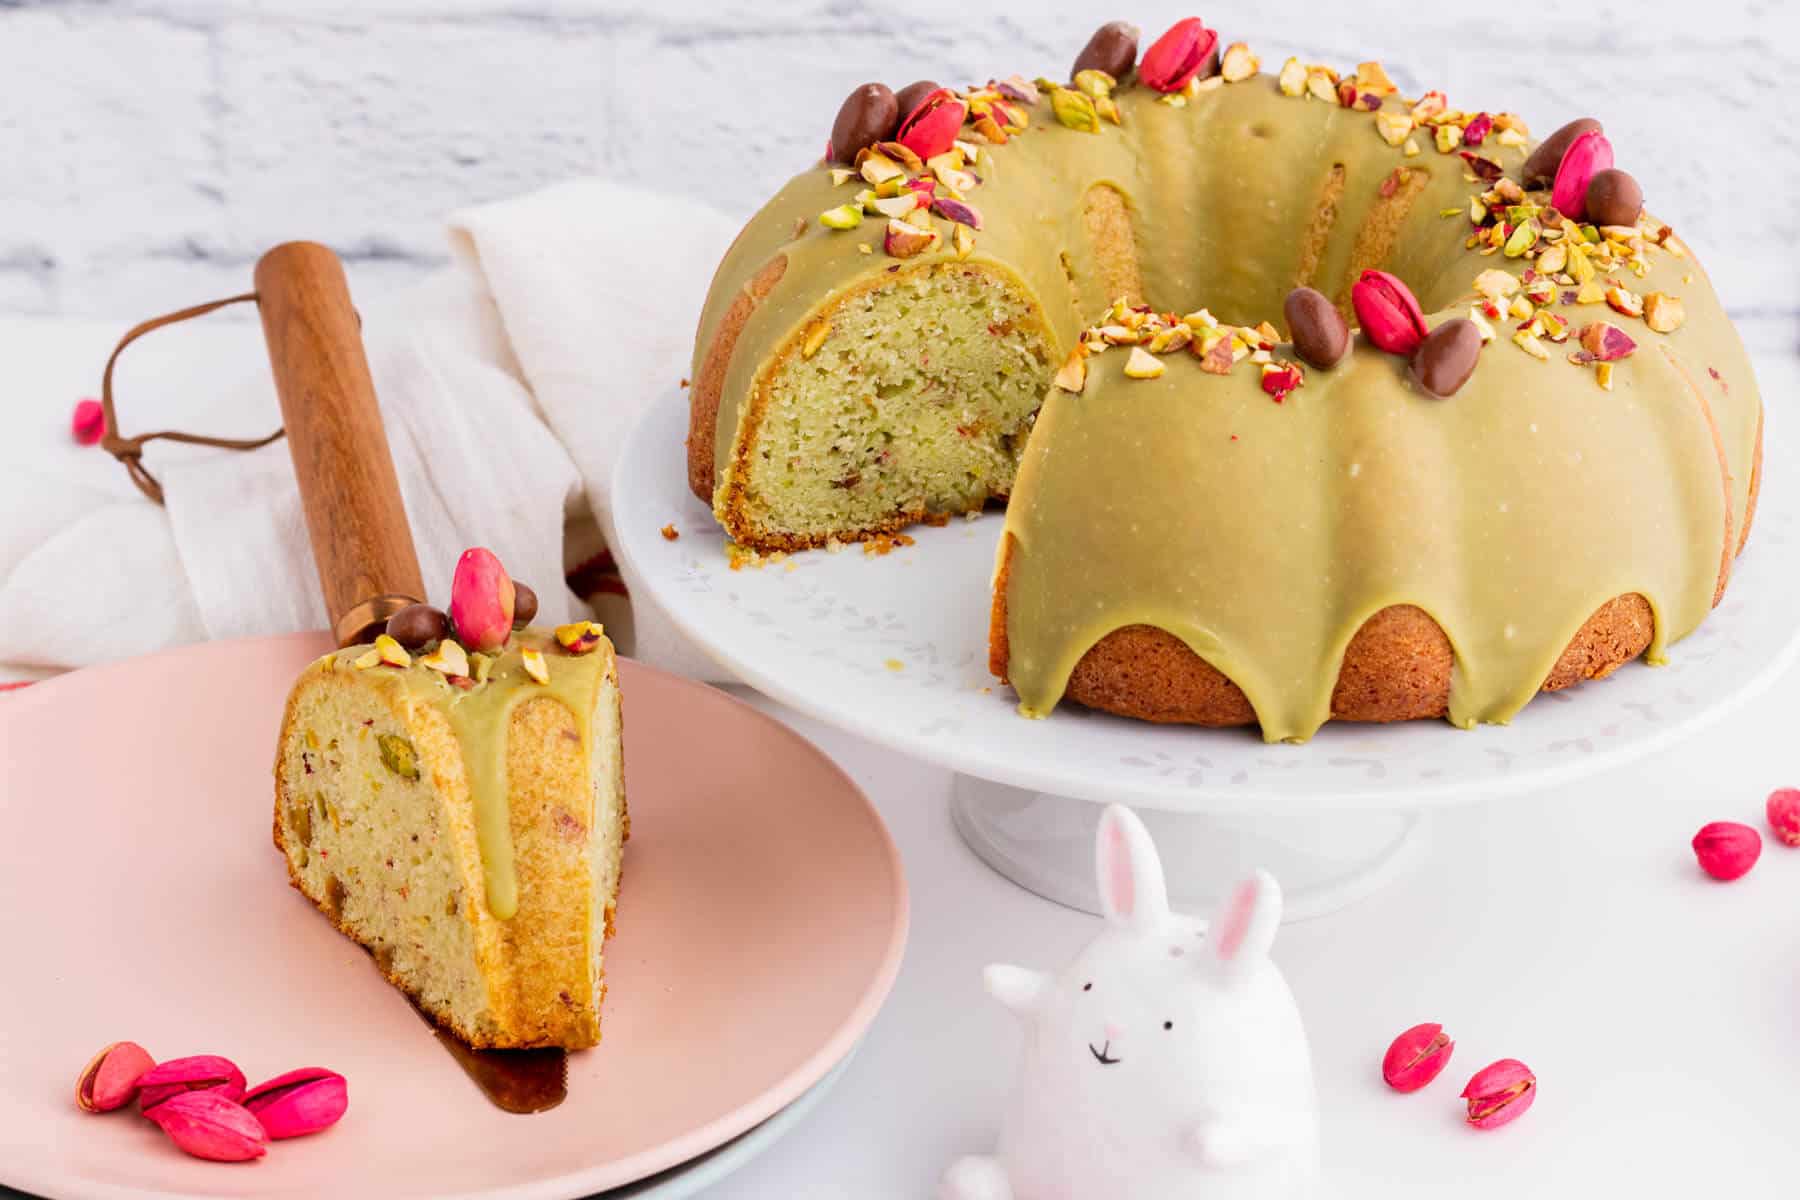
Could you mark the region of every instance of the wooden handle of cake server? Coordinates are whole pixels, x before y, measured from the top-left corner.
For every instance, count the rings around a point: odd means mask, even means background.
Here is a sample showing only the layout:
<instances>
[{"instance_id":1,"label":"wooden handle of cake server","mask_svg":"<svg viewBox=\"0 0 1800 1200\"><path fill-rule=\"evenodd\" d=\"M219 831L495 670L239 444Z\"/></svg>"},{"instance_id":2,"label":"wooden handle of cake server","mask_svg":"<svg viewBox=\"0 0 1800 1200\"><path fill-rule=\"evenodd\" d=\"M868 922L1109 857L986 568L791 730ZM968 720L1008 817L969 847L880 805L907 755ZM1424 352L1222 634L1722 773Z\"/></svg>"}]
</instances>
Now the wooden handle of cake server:
<instances>
[{"instance_id":1,"label":"wooden handle of cake server","mask_svg":"<svg viewBox=\"0 0 1800 1200\"><path fill-rule=\"evenodd\" d=\"M340 646L371 639L397 609L422 599L424 590L417 558L345 274L334 252L314 242L293 242L274 247L257 262L254 278L259 310L311 542L333 632Z\"/></svg>"}]
</instances>

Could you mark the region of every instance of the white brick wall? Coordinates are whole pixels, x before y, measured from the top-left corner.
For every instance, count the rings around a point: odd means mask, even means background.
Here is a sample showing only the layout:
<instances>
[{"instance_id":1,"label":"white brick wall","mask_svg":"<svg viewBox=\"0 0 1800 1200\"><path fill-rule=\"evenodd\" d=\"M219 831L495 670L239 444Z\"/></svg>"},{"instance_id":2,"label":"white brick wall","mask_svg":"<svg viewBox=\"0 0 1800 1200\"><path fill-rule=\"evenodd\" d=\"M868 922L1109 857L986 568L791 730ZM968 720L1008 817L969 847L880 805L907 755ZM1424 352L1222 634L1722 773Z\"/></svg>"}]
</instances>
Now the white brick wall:
<instances>
[{"instance_id":1,"label":"white brick wall","mask_svg":"<svg viewBox=\"0 0 1800 1200\"><path fill-rule=\"evenodd\" d=\"M305 235L327 241L350 259L359 290L393 286L442 260L441 216L451 208L591 171L700 196L744 214L820 148L841 95L868 77L899 85L923 74L958 83L1016 70L1059 72L1105 12L1088 3L969 4L964 0L762 0L747 4L634 4L616 0L326 0L280 4L243 0L128 0L112 3L0 0L0 311L134 316L241 288L257 253L276 241ZM1272 66L1290 51L1346 65L1379 56L1406 87L1442 86L1458 104L1518 109L1542 132L1584 111L1602 116L1623 160L1646 182L1653 206L1697 244L1731 306L1792 343L1800 311L1800 126L1792 115L1800 65L1800 20L1787 0L1590 0L1580 5L1479 5L1429 0L1198 5L1210 23L1251 42ZM1136 0L1115 7L1154 33L1198 3Z\"/></svg>"}]
</instances>

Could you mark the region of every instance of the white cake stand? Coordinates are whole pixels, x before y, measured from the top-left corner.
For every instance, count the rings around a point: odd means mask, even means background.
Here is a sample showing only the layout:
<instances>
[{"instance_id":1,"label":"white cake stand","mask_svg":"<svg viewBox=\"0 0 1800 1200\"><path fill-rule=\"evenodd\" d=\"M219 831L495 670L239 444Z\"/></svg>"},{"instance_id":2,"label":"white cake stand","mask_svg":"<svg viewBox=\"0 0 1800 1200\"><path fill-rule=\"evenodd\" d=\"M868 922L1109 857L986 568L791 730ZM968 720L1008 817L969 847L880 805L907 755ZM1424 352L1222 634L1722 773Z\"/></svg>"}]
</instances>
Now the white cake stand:
<instances>
[{"instance_id":1,"label":"white cake stand","mask_svg":"<svg viewBox=\"0 0 1800 1200\"><path fill-rule=\"evenodd\" d=\"M1305 745L1266 745L1250 732L1155 726L1065 706L1043 721L1021 718L1011 691L988 676L985 639L999 514L911 531L918 544L873 558L856 546L733 571L711 512L688 491L685 472L686 393L655 402L624 446L611 494L620 556L631 570L635 601L652 603L736 677L816 718L956 771L953 817L967 843L997 871L1034 892L1079 909L1095 911L1091 841L1101 802L1136 806L1158 840L1176 905L1202 912L1248 868L1262 866L1282 880L1291 920L1329 912L1377 889L1421 845L1425 812L1435 806L1559 786L1660 749L1720 718L1771 682L1800 652L1795 471L1773 413L1765 436L1768 462L1750 549L1739 559L1724 604L1657 669L1631 663L1606 682L1536 698L1511 724L1464 732L1434 721L1375 726L1329 724Z\"/></svg>"}]
</instances>

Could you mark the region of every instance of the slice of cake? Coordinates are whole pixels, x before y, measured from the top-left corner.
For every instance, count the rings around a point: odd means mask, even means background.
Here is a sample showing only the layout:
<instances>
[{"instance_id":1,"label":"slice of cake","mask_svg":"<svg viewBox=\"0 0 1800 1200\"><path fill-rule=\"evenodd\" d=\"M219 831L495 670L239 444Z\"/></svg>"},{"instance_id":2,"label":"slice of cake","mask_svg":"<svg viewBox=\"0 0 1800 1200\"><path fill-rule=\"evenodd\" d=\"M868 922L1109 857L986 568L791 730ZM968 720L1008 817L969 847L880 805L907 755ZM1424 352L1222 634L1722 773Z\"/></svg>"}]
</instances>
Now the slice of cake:
<instances>
[{"instance_id":1,"label":"slice of cake","mask_svg":"<svg viewBox=\"0 0 1800 1200\"><path fill-rule=\"evenodd\" d=\"M548 633L523 628L482 654L450 636L440 613L436 633L409 650L392 636L327 655L304 670L287 701L276 764L275 844L286 857L291 880L342 932L369 950L385 976L446 1027L477 1048L592 1047L600 1038L604 942L612 927L628 820L623 789L620 698L613 648L598 626L587 622Z\"/></svg>"}]
</instances>

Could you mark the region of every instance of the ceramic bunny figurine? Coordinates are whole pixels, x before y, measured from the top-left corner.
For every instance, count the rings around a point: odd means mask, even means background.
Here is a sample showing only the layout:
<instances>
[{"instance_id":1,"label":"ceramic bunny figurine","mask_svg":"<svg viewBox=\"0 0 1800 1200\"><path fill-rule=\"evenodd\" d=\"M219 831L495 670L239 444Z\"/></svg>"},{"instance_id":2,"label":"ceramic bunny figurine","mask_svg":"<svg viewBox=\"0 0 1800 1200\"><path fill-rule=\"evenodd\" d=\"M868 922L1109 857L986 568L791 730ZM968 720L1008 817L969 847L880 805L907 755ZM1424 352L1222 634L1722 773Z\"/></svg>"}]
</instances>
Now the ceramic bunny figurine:
<instances>
[{"instance_id":1,"label":"ceramic bunny figurine","mask_svg":"<svg viewBox=\"0 0 1800 1200\"><path fill-rule=\"evenodd\" d=\"M1295 1002L1268 953L1282 914L1276 880L1259 871L1241 883L1209 926L1170 912L1159 858L1144 824L1128 809L1114 804L1102 816L1097 837L1097 872L1107 926L1064 971L1054 976L1011 965L991 965L984 974L987 990L1026 1024L1023 1058L995 1157L964 1157L944 1173L940 1200L1285 1200L1313 1195L1318 1171L1317 1111L1307 1043Z\"/></svg>"}]
</instances>

